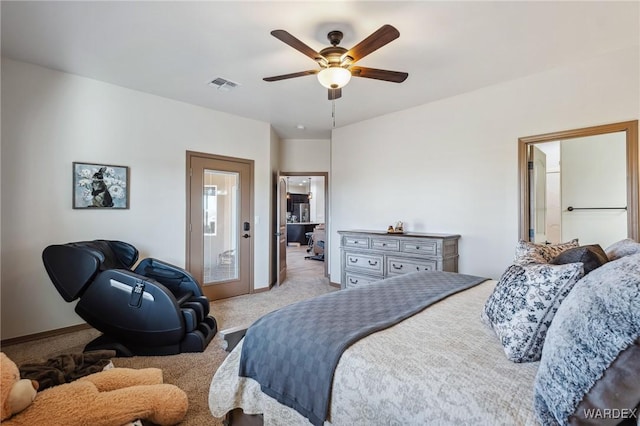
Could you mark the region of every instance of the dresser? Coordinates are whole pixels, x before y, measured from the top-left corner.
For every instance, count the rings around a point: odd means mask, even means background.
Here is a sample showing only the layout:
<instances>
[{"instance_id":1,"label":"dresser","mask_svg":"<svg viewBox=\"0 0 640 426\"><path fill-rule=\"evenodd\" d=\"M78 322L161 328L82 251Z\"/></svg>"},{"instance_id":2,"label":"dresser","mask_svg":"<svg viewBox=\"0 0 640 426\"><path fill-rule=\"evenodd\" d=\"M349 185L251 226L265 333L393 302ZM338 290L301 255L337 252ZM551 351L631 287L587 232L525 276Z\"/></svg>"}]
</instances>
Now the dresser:
<instances>
[{"instance_id":1,"label":"dresser","mask_svg":"<svg viewBox=\"0 0 640 426\"><path fill-rule=\"evenodd\" d=\"M458 272L458 241L461 235L418 233L390 234L384 231L351 230L349 231L338 231L341 243L341 288L348 288L360 285L365 285L389 277L416 271L434 270L454 272Z\"/></svg>"}]
</instances>

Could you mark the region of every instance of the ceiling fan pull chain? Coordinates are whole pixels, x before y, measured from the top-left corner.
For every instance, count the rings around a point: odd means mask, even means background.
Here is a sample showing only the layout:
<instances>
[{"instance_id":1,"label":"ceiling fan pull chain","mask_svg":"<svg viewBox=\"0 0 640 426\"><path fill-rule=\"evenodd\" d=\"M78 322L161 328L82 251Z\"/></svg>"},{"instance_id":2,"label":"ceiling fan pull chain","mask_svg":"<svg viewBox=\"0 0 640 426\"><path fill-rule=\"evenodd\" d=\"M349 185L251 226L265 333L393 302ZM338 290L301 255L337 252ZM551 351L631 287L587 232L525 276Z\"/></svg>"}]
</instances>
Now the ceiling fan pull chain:
<instances>
[{"instance_id":1,"label":"ceiling fan pull chain","mask_svg":"<svg viewBox=\"0 0 640 426\"><path fill-rule=\"evenodd\" d=\"M335 128L335 99L333 99L332 102L332 114L333 124L333 128Z\"/></svg>"}]
</instances>

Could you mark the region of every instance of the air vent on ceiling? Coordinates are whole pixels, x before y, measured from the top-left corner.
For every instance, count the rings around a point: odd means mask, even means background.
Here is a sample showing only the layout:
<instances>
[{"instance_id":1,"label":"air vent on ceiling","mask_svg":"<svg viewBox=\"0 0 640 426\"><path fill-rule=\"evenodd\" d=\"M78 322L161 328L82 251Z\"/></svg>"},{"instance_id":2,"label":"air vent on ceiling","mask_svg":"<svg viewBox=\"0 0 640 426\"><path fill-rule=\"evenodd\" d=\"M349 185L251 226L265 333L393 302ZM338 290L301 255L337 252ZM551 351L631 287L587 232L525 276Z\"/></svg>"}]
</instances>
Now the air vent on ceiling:
<instances>
[{"instance_id":1,"label":"air vent on ceiling","mask_svg":"<svg viewBox=\"0 0 640 426\"><path fill-rule=\"evenodd\" d=\"M241 84L219 77L214 79L208 83L211 86L215 87L219 90L225 91L229 91L239 86Z\"/></svg>"}]
</instances>

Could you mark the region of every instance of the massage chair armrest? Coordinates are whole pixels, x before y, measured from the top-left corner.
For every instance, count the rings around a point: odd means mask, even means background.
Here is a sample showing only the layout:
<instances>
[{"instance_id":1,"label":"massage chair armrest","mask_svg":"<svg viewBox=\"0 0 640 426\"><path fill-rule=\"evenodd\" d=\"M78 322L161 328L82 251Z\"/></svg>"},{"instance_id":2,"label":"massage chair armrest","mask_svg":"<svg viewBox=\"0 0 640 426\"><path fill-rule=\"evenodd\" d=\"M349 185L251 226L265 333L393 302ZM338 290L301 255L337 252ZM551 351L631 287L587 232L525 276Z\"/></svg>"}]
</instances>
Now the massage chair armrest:
<instances>
[{"instance_id":1,"label":"massage chair armrest","mask_svg":"<svg viewBox=\"0 0 640 426\"><path fill-rule=\"evenodd\" d=\"M186 330L182 311L173 293L162 284L154 280L131 271L122 269L112 269L100 273L93 282L86 290L76 307L76 311L90 324L106 333L114 335L126 335L130 338L141 339L138 343L156 346L172 341L179 341Z\"/></svg>"},{"instance_id":2,"label":"massage chair armrest","mask_svg":"<svg viewBox=\"0 0 640 426\"><path fill-rule=\"evenodd\" d=\"M182 294L189 292L194 296L202 296L203 294L197 281L189 272L182 268L154 258L144 258L137 266L134 270L134 272L143 276L151 278L166 286L170 290L178 297Z\"/></svg>"}]
</instances>

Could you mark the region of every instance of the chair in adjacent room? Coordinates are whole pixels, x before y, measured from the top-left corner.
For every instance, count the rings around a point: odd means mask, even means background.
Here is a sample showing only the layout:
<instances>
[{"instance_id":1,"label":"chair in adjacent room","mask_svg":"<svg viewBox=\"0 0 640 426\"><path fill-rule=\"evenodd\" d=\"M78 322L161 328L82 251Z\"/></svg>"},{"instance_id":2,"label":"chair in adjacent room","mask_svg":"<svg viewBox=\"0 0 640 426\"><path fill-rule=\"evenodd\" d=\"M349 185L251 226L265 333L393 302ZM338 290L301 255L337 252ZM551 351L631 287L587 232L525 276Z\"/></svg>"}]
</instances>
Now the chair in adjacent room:
<instances>
[{"instance_id":1,"label":"chair in adjacent room","mask_svg":"<svg viewBox=\"0 0 640 426\"><path fill-rule=\"evenodd\" d=\"M321 261L325 260L324 256L325 238L325 229L324 224L320 224L315 227L313 232L307 234L311 234L309 238L309 247L306 251L312 255L305 256L305 259L309 259Z\"/></svg>"},{"instance_id":2,"label":"chair in adjacent room","mask_svg":"<svg viewBox=\"0 0 640 426\"><path fill-rule=\"evenodd\" d=\"M202 352L217 332L217 322L209 313L209 301L203 294L196 280L184 269L153 258L142 259L135 269L131 269L138 259L138 250L131 244L119 241L96 240L47 246L42 255L45 268L54 285L66 302L78 301L74 309L86 322L103 333L85 347L85 351L100 349L113 349L121 356L146 355L167 355L185 352Z\"/></svg>"}]
</instances>

